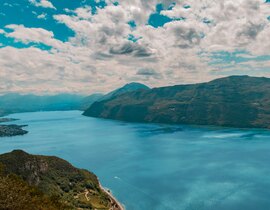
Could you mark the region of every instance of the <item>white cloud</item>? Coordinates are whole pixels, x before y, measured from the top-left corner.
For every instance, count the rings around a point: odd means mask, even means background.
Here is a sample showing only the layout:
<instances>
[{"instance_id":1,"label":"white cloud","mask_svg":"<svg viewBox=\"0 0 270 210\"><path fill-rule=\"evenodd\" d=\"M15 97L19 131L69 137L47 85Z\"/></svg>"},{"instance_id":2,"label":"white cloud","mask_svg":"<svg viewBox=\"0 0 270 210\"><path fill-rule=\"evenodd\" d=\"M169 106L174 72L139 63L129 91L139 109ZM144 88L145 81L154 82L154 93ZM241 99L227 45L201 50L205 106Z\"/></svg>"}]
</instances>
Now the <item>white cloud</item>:
<instances>
[{"instance_id":1,"label":"white cloud","mask_svg":"<svg viewBox=\"0 0 270 210\"><path fill-rule=\"evenodd\" d=\"M270 66L268 61L264 62L256 60L256 56L269 55L270 44L268 40L270 36L270 22L266 19L270 14L270 6L259 0L237 0L233 1L223 0L209 0L199 1L193 0L176 2L176 6L171 10L165 10L160 13L177 20L167 23L163 27L155 28L146 23L151 13L155 12L156 4L161 2L154 0L130 0L128 1L120 1L118 6L110 4L103 9L97 9L97 14L93 15L90 7L85 6L74 10L65 9L66 14L60 14L53 16L56 21L67 26L75 32L75 36L64 42L55 39L53 32L40 28L28 28L22 25L9 25L5 28L12 29L11 33L2 31L6 36L24 43L41 43L53 47L49 52L33 48L26 49L4 48L0 49L0 87L4 90L8 90L25 92L29 91L40 92L47 90L51 92L71 92L75 90L82 93L105 92L131 81L143 82L151 86L158 86L205 81L232 73L270 76L266 69ZM244 63L238 63L232 59L225 63L224 58L215 57L211 54L221 51L233 52L242 51L237 56L251 60ZM174 1L163 0L164 8L168 8ZM132 20L136 21L137 28L131 28L128 23ZM139 39L134 42L128 40L130 34ZM210 64L213 61L224 61ZM188 4L191 8L183 8Z\"/></svg>"},{"instance_id":2,"label":"white cloud","mask_svg":"<svg viewBox=\"0 0 270 210\"><path fill-rule=\"evenodd\" d=\"M27 28L22 25L18 25L12 24L11 25L7 25L5 28L13 31L9 32L10 33L5 33L6 37L9 37L14 38L14 39L23 43L28 44L32 42L37 43L45 44L54 47L59 48L62 42L55 39L54 40L54 35L52 31L48 31L42 28Z\"/></svg>"},{"instance_id":3,"label":"white cloud","mask_svg":"<svg viewBox=\"0 0 270 210\"><path fill-rule=\"evenodd\" d=\"M8 3L4 3L3 6L9 7L13 7L13 5Z\"/></svg>"},{"instance_id":4,"label":"white cloud","mask_svg":"<svg viewBox=\"0 0 270 210\"><path fill-rule=\"evenodd\" d=\"M47 18L47 14L45 13L43 13L37 16L38 19L42 19L46 20Z\"/></svg>"},{"instance_id":5,"label":"white cloud","mask_svg":"<svg viewBox=\"0 0 270 210\"><path fill-rule=\"evenodd\" d=\"M53 5L49 0L29 0L30 3L37 7L42 7L47 8L56 9Z\"/></svg>"},{"instance_id":6,"label":"white cloud","mask_svg":"<svg viewBox=\"0 0 270 210\"><path fill-rule=\"evenodd\" d=\"M78 18L86 19L90 19L92 16L91 11L92 13L92 11L91 7L86 6L86 7L81 8L77 8L75 11L76 14Z\"/></svg>"}]
</instances>

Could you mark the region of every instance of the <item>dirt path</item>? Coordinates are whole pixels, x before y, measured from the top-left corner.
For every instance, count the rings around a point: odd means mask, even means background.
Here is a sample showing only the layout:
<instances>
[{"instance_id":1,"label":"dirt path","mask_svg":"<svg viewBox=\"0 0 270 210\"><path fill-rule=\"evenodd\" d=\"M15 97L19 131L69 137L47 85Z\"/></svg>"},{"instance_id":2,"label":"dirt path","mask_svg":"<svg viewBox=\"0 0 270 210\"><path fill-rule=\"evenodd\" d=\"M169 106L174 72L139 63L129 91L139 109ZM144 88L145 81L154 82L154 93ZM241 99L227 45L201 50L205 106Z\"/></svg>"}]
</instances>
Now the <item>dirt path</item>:
<instances>
[{"instance_id":1,"label":"dirt path","mask_svg":"<svg viewBox=\"0 0 270 210\"><path fill-rule=\"evenodd\" d=\"M85 197L88 202L89 200L88 196L89 192L87 189L85 192Z\"/></svg>"}]
</instances>

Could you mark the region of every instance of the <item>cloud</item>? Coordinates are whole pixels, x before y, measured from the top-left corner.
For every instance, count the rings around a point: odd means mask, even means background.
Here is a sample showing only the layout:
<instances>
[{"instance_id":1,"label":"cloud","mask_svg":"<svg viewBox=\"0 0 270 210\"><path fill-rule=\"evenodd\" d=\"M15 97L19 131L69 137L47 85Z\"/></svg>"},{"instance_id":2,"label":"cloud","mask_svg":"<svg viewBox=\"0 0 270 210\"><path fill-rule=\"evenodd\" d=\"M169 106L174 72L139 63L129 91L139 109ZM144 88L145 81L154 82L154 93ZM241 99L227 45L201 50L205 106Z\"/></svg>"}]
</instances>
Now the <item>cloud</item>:
<instances>
[{"instance_id":1,"label":"cloud","mask_svg":"<svg viewBox=\"0 0 270 210\"><path fill-rule=\"evenodd\" d=\"M136 74L139 75L147 75L148 76L157 75L157 74L155 70L146 68L141 68L143 69L139 69Z\"/></svg>"},{"instance_id":2,"label":"cloud","mask_svg":"<svg viewBox=\"0 0 270 210\"><path fill-rule=\"evenodd\" d=\"M29 2L33 5L37 7L49 8L53 9L57 10L56 9L53 5L49 0L29 0Z\"/></svg>"},{"instance_id":3,"label":"cloud","mask_svg":"<svg viewBox=\"0 0 270 210\"><path fill-rule=\"evenodd\" d=\"M3 6L9 7L13 7L13 4L8 3L4 3Z\"/></svg>"},{"instance_id":4,"label":"cloud","mask_svg":"<svg viewBox=\"0 0 270 210\"><path fill-rule=\"evenodd\" d=\"M11 24L0 30L0 34L21 43L34 43L43 44L52 48L44 50L33 47L26 49L18 49L10 47L1 47L0 55L5 55L0 64L2 77L1 84L2 90L39 92L44 90L59 92L64 91L71 92L75 90L82 93L105 92L132 81L143 82L150 86L158 86L207 81L219 77L232 74L244 74L269 76L270 44L270 23L268 19L270 12L269 5L260 0L238 0L234 1L222 0L216 1L210 0L198 1L194 0L186 1L128 0L130 1L120 1L117 6L110 2L103 8L94 8L89 5L82 4L79 8L67 8L67 5L53 15L53 19L59 24L63 24L75 33L66 41L57 40L54 31L39 27L31 27L24 25ZM155 28L149 22L150 15L158 13L156 8L159 3L164 4L159 10L161 15L173 20L166 23L161 27ZM47 0L39 1L31 0L31 3L39 7L54 8ZM40 14L39 18L46 18L45 12ZM129 26L132 20L136 27ZM138 37L135 42L129 37ZM21 67L18 63L26 61ZM15 56L9 57L7 53ZM31 62L27 60L31 56Z\"/></svg>"},{"instance_id":5,"label":"cloud","mask_svg":"<svg viewBox=\"0 0 270 210\"><path fill-rule=\"evenodd\" d=\"M157 72L156 70L149 68L142 68L138 70L136 74L137 76L142 77L147 80L156 79L162 79L163 77L163 75L162 74Z\"/></svg>"},{"instance_id":6,"label":"cloud","mask_svg":"<svg viewBox=\"0 0 270 210\"><path fill-rule=\"evenodd\" d=\"M117 55L131 55L137 57L146 57L151 56L151 51L148 49L135 43L129 42L127 42L122 45L114 47L111 48L109 52L112 54Z\"/></svg>"},{"instance_id":7,"label":"cloud","mask_svg":"<svg viewBox=\"0 0 270 210\"><path fill-rule=\"evenodd\" d=\"M46 45L57 48L61 48L62 44L62 42L58 40L54 39L54 34L52 31L48 31L42 28L28 28L22 25L18 25L13 24L5 26L5 29L9 29L11 31L8 33L5 32L5 36L8 37L13 38L17 41L19 41L25 44L28 44L32 42L35 43L45 44Z\"/></svg>"},{"instance_id":8,"label":"cloud","mask_svg":"<svg viewBox=\"0 0 270 210\"><path fill-rule=\"evenodd\" d=\"M78 65L76 62L70 60L70 58L66 57L61 53L55 54L35 48L18 49L10 47L6 47L0 50L0 63L2 71L0 71L0 85L1 93L7 89L11 92L23 92L21 93L33 92L46 94L58 92L67 92L84 93L85 88L82 84L82 77L88 85L95 80L91 76L95 67ZM101 83L99 75L95 79ZM95 87L91 90L96 91Z\"/></svg>"},{"instance_id":9,"label":"cloud","mask_svg":"<svg viewBox=\"0 0 270 210\"><path fill-rule=\"evenodd\" d=\"M87 6L86 6L82 8L78 8L74 11L77 17L79 18L86 19L90 19L92 16L92 11L91 7Z\"/></svg>"},{"instance_id":10,"label":"cloud","mask_svg":"<svg viewBox=\"0 0 270 210\"><path fill-rule=\"evenodd\" d=\"M45 13L43 13L37 16L38 19L42 19L46 20L47 18L47 14Z\"/></svg>"}]
</instances>

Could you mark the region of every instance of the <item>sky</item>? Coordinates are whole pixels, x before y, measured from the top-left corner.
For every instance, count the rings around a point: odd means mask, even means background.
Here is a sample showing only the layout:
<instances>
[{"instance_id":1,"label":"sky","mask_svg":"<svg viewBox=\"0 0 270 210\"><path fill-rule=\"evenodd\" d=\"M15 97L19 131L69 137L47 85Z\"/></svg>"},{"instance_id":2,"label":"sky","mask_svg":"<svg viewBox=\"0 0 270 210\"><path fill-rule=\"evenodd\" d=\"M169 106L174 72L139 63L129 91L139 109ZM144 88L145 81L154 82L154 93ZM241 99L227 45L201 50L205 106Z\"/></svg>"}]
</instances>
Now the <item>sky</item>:
<instances>
[{"instance_id":1,"label":"sky","mask_svg":"<svg viewBox=\"0 0 270 210\"><path fill-rule=\"evenodd\" d=\"M176 1L166 0L66 0L0 0L1 4L0 11L0 94L15 92L24 93L47 94L65 93L88 94L100 92L108 92L127 83L134 82L140 82L153 87L202 82L231 75L245 75L270 77L270 0L181 0Z\"/></svg>"}]
</instances>

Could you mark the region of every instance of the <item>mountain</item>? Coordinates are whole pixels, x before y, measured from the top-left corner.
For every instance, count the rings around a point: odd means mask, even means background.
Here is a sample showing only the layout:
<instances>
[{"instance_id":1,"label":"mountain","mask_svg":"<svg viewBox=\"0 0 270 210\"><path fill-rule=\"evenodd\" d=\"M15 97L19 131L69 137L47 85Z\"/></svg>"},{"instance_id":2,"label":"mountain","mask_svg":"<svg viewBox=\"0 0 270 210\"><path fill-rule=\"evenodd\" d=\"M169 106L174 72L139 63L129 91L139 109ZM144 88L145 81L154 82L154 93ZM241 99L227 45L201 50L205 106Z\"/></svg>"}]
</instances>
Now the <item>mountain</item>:
<instances>
[{"instance_id":1,"label":"mountain","mask_svg":"<svg viewBox=\"0 0 270 210\"><path fill-rule=\"evenodd\" d=\"M48 95L42 96L30 94L26 95L16 94L6 94L0 96L0 116L1 116L12 113L22 112L45 111L57 111L76 110L80 109L82 105L81 105L83 100L85 99L85 96L68 94L61 94L50 96Z\"/></svg>"},{"instance_id":2,"label":"mountain","mask_svg":"<svg viewBox=\"0 0 270 210\"><path fill-rule=\"evenodd\" d=\"M135 82L127 84L122 87L115 90L105 95L98 100L99 101L107 100L116 96L120 95L124 93L131 92L136 90L140 90L142 89L146 90L150 89L150 88L143 84L139 83L136 83Z\"/></svg>"},{"instance_id":3,"label":"mountain","mask_svg":"<svg viewBox=\"0 0 270 210\"><path fill-rule=\"evenodd\" d=\"M13 113L25 112L46 111L57 111L80 110L85 110L91 106L94 102L98 101L105 100L123 93L132 91L140 89L149 89L148 87L142 84L138 83L130 83L105 95L101 94L93 94L89 96L78 95L72 94L44 95L43 96L31 94L23 95L15 93L10 94L0 95L0 116L2 116Z\"/></svg>"},{"instance_id":4,"label":"mountain","mask_svg":"<svg viewBox=\"0 0 270 210\"><path fill-rule=\"evenodd\" d=\"M102 94L93 94L89 96L83 98L80 105L80 110L85 110L90 107L93 103L101 99L104 95Z\"/></svg>"},{"instance_id":5,"label":"mountain","mask_svg":"<svg viewBox=\"0 0 270 210\"><path fill-rule=\"evenodd\" d=\"M84 112L84 115L94 117L113 119L135 122L169 123L174 124L187 124L208 125L236 127L270 128L270 79L262 77L236 76L231 76L225 78L217 79L207 83L184 85L180 85L168 87L156 88L149 90L139 90L123 94L104 101L95 102L89 109Z\"/></svg>"},{"instance_id":6,"label":"mountain","mask_svg":"<svg viewBox=\"0 0 270 210\"><path fill-rule=\"evenodd\" d=\"M116 210L121 210L121 208L114 198L102 189L96 176L92 173L85 170L75 168L69 163L59 158L48 156L32 155L20 150L14 150L13 152L0 155L0 164L2 165L0 175L0 209L24 210L33 209L40 209L44 210L59 209L111 209L114 205Z\"/></svg>"}]
</instances>

